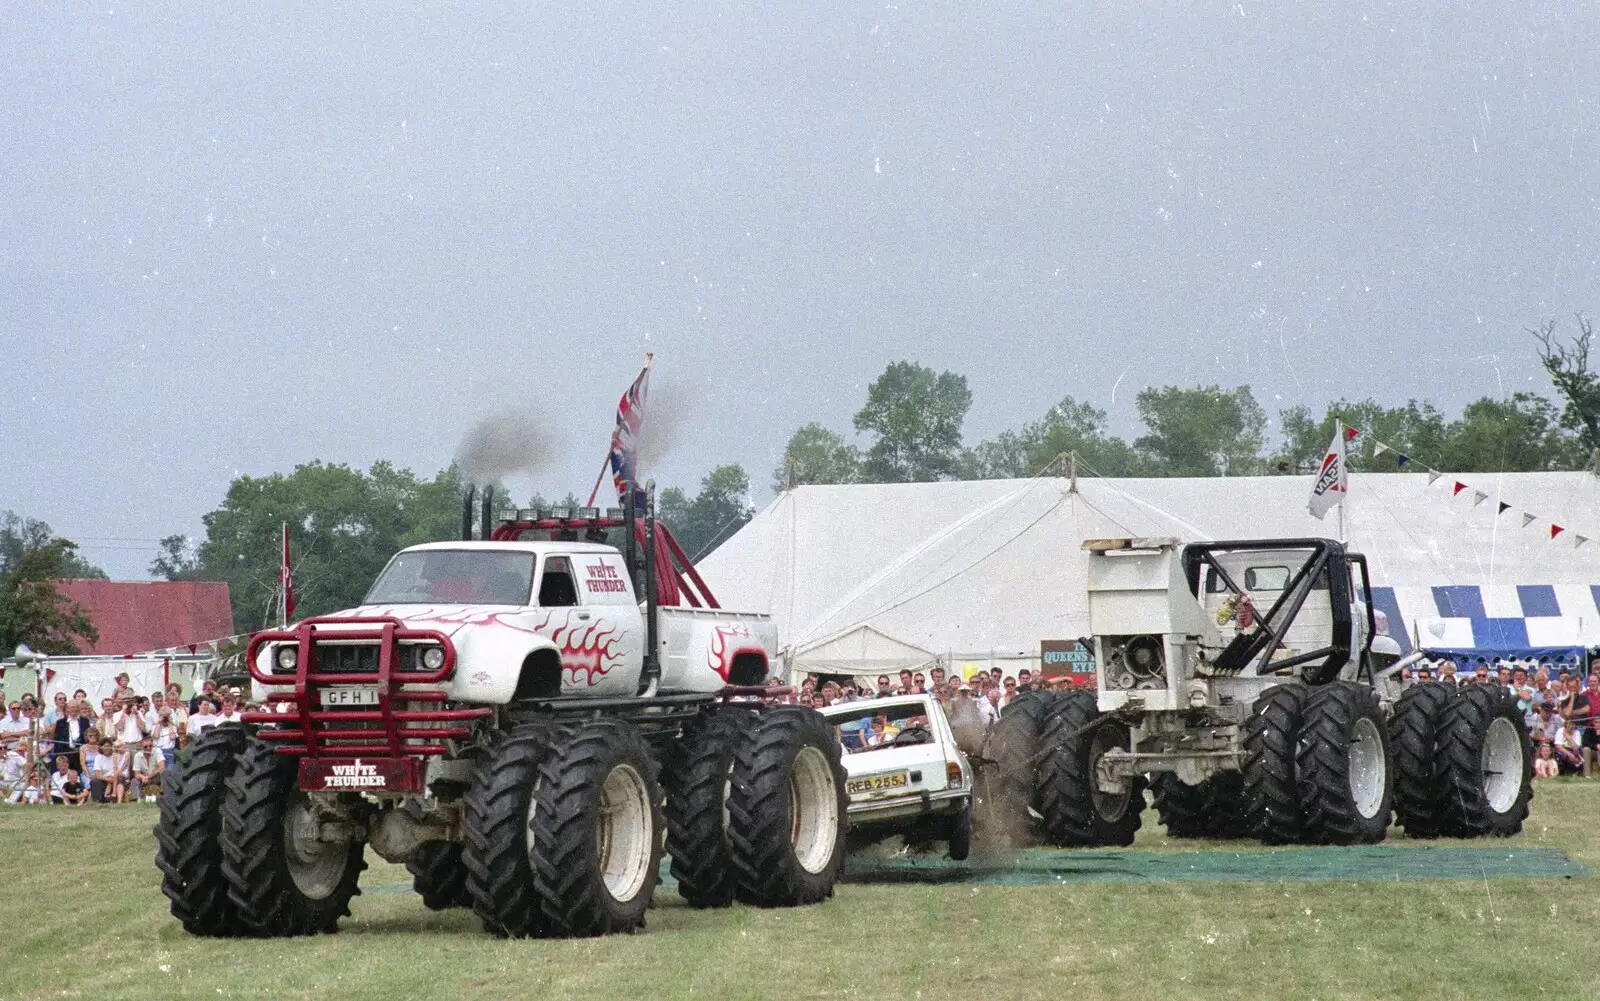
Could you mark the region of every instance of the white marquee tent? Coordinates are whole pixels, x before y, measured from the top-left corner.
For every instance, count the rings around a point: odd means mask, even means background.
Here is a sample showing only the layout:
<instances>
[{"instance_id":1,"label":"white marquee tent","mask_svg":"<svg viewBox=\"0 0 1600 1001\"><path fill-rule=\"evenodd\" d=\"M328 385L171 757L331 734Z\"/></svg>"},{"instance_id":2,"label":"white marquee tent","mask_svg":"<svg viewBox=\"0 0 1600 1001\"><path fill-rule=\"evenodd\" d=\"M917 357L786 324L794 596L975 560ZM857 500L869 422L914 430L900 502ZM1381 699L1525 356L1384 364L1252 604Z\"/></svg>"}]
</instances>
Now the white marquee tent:
<instances>
[{"instance_id":1,"label":"white marquee tent","mask_svg":"<svg viewBox=\"0 0 1600 1001\"><path fill-rule=\"evenodd\" d=\"M1075 638L1086 633L1084 538L1170 535L1185 541L1338 535L1337 512L1320 522L1307 512L1308 476L1199 479L1042 479L874 485L807 486L784 492L698 566L725 607L772 614L790 670L869 674L932 664L1003 666L1008 672L1038 660L1040 640ZM1377 607L1386 609L1401 644L1433 647L1509 630L1528 644L1553 635L1562 643L1600 644L1600 478L1586 472L1463 475L1473 489L1456 491L1449 476L1430 484L1425 474L1353 474L1344 520L1346 541L1370 559ZM1551 521L1564 530L1552 540ZM1597 540L1575 546L1579 535ZM1523 511L1537 518L1524 526Z\"/></svg>"}]
</instances>

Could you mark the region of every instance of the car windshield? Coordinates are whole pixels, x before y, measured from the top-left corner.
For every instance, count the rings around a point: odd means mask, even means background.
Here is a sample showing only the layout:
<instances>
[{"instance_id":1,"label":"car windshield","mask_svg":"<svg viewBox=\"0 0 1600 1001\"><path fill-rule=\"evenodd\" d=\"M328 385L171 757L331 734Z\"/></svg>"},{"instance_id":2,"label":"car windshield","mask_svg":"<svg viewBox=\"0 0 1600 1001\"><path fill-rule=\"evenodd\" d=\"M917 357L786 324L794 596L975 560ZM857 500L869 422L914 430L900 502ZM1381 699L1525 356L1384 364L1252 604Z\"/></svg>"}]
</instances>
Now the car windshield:
<instances>
[{"instance_id":1,"label":"car windshield","mask_svg":"<svg viewBox=\"0 0 1600 1001\"><path fill-rule=\"evenodd\" d=\"M860 754L891 747L934 742L932 728L925 705L921 703L902 704L888 707L876 706L868 702L849 712L828 713L829 722L834 726L843 751L848 754Z\"/></svg>"},{"instance_id":2,"label":"car windshield","mask_svg":"<svg viewBox=\"0 0 1600 1001\"><path fill-rule=\"evenodd\" d=\"M536 554L529 552L478 550L421 550L400 553L393 558L378 578L365 599L365 604L393 604L428 603L529 605Z\"/></svg>"}]
</instances>

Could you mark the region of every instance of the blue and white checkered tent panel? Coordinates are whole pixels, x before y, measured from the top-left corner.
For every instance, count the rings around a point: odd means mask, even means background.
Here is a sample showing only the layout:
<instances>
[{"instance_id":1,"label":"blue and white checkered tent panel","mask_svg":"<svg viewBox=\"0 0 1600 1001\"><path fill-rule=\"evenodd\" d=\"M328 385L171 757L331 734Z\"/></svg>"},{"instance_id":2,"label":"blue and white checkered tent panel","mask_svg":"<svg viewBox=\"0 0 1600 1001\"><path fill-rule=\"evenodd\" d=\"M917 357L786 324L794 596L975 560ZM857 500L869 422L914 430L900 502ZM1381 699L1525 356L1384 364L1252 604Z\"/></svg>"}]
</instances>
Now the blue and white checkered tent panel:
<instances>
[{"instance_id":1,"label":"blue and white checkered tent panel","mask_svg":"<svg viewBox=\"0 0 1600 1001\"><path fill-rule=\"evenodd\" d=\"M1374 587L1374 607L1387 614L1391 634L1408 654L1416 646L1470 660L1497 657L1525 659L1541 657L1565 662L1580 656L1582 648L1600 645L1600 585L1567 584L1543 585L1466 585Z\"/></svg>"}]
</instances>

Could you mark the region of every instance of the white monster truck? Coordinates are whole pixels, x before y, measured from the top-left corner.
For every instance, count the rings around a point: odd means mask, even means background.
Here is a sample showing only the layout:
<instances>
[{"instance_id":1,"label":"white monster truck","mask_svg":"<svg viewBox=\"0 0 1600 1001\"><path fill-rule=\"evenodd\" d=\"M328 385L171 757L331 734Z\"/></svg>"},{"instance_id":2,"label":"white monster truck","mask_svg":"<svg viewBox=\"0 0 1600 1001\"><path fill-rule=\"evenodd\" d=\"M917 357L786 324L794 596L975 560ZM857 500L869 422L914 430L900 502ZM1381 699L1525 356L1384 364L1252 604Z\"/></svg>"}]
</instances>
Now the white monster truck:
<instances>
[{"instance_id":1,"label":"white monster truck","mask_svg":"<svg viewBox=\"0 0 1600 1001\"><path fill-rule=\"evenodd\" d=\"M1014 839L1039 838L1058 845L1127 845L1134 839L1149 784L1158 814L1171 835L1227 838L1251 835L1269 843L1369 843L1383 839L1395 814L1409 837L1512 835L1530 812L1532 754L1522 712L1499 686L1421 684L1392 699L1371 654L1377 627L1365 557L1330 539L1305 538L1180 544L1171 539L1088 539L1088 604L1098 690L1022 695L1006 707L991 740Z\"/></svg>"},{"instance_id":2,"label":"white monster truck","mask_svg":"<svg viewBox=\"0 0 1600 1001\"><path fill-rule=\"evenodd\" d=\"M693 907L804 905L830 896L844 850L845 775L833 729L812 710L762 702L774 675L775 631L766 617L721 610L662 525L620 511L523 512L484 539L414 546L393 557L360 607L253 636L247 658L263 710L206 732L163 784L156 860L173 913L191 933L206 935L294 935L333 931L357 888L364 847L409 867L427 907L470 906L490 931L505 936L588 936L641 927L657 880L664 841L681 894ZM589 541L611 529L621 529L620 548Z\"/></svg>"},{"instance_id":3,"label":"white monster truck","mask_svg":"<svg viewBox=\"0 0 1600 1001\"><path fill-rule=\"evenodd\" d=\"M835 729L844 752L850 842L854 845L868 844L893 835L903 835L908 845L921 848L935 841L946 841L950 858L964 860L971 850L973 768L959 748L943 709L934 697L922 694L838 704L819 711Z\"/></svg>"}]
</instances>

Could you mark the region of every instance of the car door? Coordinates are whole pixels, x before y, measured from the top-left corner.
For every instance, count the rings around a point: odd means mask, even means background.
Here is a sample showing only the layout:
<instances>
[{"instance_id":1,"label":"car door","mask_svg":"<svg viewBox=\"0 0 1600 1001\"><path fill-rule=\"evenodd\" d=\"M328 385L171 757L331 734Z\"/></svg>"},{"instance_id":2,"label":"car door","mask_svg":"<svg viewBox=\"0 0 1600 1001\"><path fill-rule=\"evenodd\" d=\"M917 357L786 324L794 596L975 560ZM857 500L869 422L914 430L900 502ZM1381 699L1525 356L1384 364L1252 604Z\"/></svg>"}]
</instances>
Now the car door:
<instances>
[{"instance_id":1,"label":"car door","mask_svg":"<svg viewBox=\"0 0 1600 1001\"><path fill-rule=\"evenodd\" d=\"M551 636L559 644L563 669L562 689L564 694L634 694L644 646L643 619L635 602L622 558L616 553L579 552L547 556L539 590L540 607L568 609L567 628Z\"/></svg>"}]
</instances>

